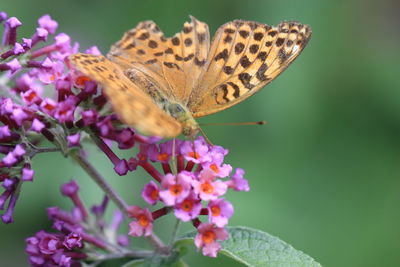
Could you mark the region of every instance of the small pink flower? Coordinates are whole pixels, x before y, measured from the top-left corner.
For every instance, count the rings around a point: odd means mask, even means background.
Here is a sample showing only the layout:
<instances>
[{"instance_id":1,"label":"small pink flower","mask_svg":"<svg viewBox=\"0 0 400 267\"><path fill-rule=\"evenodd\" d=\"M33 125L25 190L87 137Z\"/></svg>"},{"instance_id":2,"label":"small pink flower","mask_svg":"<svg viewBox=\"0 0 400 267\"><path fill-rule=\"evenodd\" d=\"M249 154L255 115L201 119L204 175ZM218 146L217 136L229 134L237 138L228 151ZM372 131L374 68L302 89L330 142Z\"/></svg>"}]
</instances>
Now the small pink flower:
<instances>
[{"instance_id":1,"label":"small pink flower","mask_svg":"<svg viewBox=\"0 0 400 267\"><path fill-rule=\"evenodd\" d=\"M176 176L172 174L168 174L164 176L161 183L162 187L167 190L160 191L160 197L167 206L171 206L182 201L189 195L191 187L191 183L193 179L192 177L192 173L183 171Z\"/></svg>"},{"instance_id":2,"label":"small pink flower","mask_svg":"<svg viewBox=\"0 0 400 267\"><path fill-rule=\"evenodd\" d=\"M151 205L155 205L159 199L159 189L156 183L152 181L151 180L148 184L147 183L143 189L141 194L144 200Z\"/></svg>"},{"instance_id":3,"label":"small pink flower","mask_svg":"<svg viewBox=\"0 0 400 267\"><path fill-rule=\"evenodd\" d=\"M183 221L189 221L197 217L200 213L202 207L200 199L192 192L188 197L181 202L175 205L174 209L174 213L176 217Z\"/></svg>"},{"instance_id":4,"label":"small pink flower","mask_svg":"<svg viewBox=\"0 0 400 267\"><path fill-rule=\"evenodd\" d=\"M211 161L211 157L209 153L209 149L207 144L206 143L203 138L199 137L198 139L193 142L191 141L184 141L180 146L180 151L181 153L187 161L191 161L198 164L201 163Z\"/></svg>"},{"instance_id":5,"label":"small pink flower","mask_svg":"<svg viewBox=\"0 0 400 267\"><path fill-rule=\"evenodd\" d=\"M42 100L37 91L33 89L29 89L21 94L22 98L27 105L37 104L41 104L40 103Z\"/></svg>"},{"instance_id":6,"label":"small pink flower","mask_svg":"<svg viewBox=\"0 0 400 267\"><path fill-rule=\"evenodd\" d=\"M205 169L201 171L199 176L199 180L194 180L192 181L192 185L196 194L199 194L200 198L205 201L214 200L225 193L227 189L227 185L222 181L218 180L214 181L215 180L215 176L214 172L208 169Z\"/></svg>"},{"instance_id":7,"label":"small pink flower","mask_svg":"<svg viewBox=\"0 0 400 267\"><path fill-rule=\"evenodd\" d=\"M50 34L54 34L55 33L58 26L58 23L49 16L51 15L44 15L38 19L38 23L40 27L46 29Z\"/></svg>"},{"instance_id":8,"label":"small pink flower","mask_svg":"<svg viewBox=\"0 0 400 267\"><path fill-rule=\"evenodd\" d=\"M131 206L128 211L131 217L135 218L137 220L132 221L129 225L129 235L138 237L139 236L148 236L152 233L153 223L153 219L152 215L148 209L147 208L141 209L140 207L136 206Z\"/></svg>"},{"instance_id":9,"label":"small pink flower","mask_svg":"<svg viewBox=\"0 0 400 267\"><path fill-rule=\"evenodd\" d=\"M216 257L218 252L221 248L221 245L216 240L222 240L220 241L226 240L229 236L228 232L223 228L219 228L210 223L202 223L197 227L198 233L195 238L195 244L198 250L202 249L203 255L212 257Z\"/></svg>"},{"instance_id":10,"label":"small pink flower","mask_svg":"<svg viewBox=\"0 0 400 267\"><path fill-rule=\"evenodd\" d=\"M219 227L223 227L228 223L228 219L233 215L234 209L231 203L222 199L218 199L216 200L210 201L208 205L209 218L209 222L213 223L217 226Z\"/></svg>"},{"instance_id":11,"label":"small pink flower","mask_svg":"<svg viewBox=\"0 0 400 267\"><path fill-rule=\"evenodd\" d=\"M226 181L226 184L230 187L228 188L232 188L236 191L249 191L250 189L248 182L243 176L244 174L244 170L240 168L237 168L235 172L230 181Z\"/></svg>"},{"instance_id":12,"label":"small pink flower","mask_svg":"<svg viewBox=\"0 0 400 267\"><path fill-rule=\"evenodd\" d=\"M46 113L50 115L54 115L53 114L56 108L57 104L55 101L49 98L45 98L41 103L40 106L41 110Z\"/></svg>"}]
</instances>

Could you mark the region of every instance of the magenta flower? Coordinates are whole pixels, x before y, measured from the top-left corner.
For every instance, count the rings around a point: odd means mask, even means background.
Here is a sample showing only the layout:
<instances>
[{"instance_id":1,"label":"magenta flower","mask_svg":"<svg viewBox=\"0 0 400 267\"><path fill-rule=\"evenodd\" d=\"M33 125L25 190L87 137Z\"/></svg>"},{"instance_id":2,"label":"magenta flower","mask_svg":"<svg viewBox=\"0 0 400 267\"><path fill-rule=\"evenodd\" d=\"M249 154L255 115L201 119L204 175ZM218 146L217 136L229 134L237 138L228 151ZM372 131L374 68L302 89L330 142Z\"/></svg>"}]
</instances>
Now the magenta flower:
<instances>
[{"instance_id":1,"label":"magenta flower","mask_svg":"<svg viewBox=\"0 0 400 267\"><path fill-rule=\"evenodd\" d=\"M79 233L75 233L71 232L64 238L63 244L67 249L71 250L75 248L80 248L83 246L82 242L82 238L80 234Z\"/></svg>"},{"instance_id":2,"label":"magenta flower","mask_svg":"<svg viewBox=\"0 0 400 267\"><path fill-rule=\"evenodd\" d=\"M175 204L179 203L185 199L190 193L192 180L193 180L191 172L182 171L176 176L172 174L168 174L164 176L161 183L162 187L167 190L160 191L160 198L167 206L171 206Z\"/></svg>"},{"instance_id":3,"label":"magenta flower","mask_svg":"<svg viewBox=\"0 0 400 267\"><path fill-rule=\"evenodd\" d=\"M75 133L77 134L74 134L67 136L68 147L72 147L79 146L80 144L80 133Z\"/></svg>"},{"instance_id":4,"label":"magenta flower","mask_svg":"<svg viewBox=\"0 0 400 267\"><path fill-rule=\"evenodd\" d=\"M147 208L141 209L140 207L136 206L131 206L128 211L131 217L137 219L129 223L129 235L138 237L139 236L148 236L152 233L153 223L153 219L152 215L148 209Z\"/></svg>"},{"instance_id":5,"label":"magenta flower","mask_svg":"<svg viewBox=\"0 0 400 267\"><path fill-rule=\"evenodd\" d=\"M181 202L175 205L174 209L174 213L176 217L183 221L189 221L197 217L200 213L202 207L201 202L197 195L192 192L190 195Z\"/></svg>"},{"instance_id":6,"label":"magenta flower","mask_svg":"<svg viewBox=\"0 0 400 267\"><path fill-rule=\"evenodd\" d=\"M237 168L234 175L232 176L231 180L226 182L227 185L231 188L232 188L236 191L249 191L250 189L248 182L243 176L244 176L244 170L240 168Z\"/></svg>"},{"instance_id":7,"label":"magenta flower","mask_svg":"<svg viewBox=\"0 0 400 267\"><path fill-rule=\"evenodd\" d=\"M197 227L198 233L195 238L195 244L198 250L202 249L203 255L212 257L216 257L217 254L221 247L217 240L221 240L222 241L228 238L229 236L228 232L225 229L217 227L210 223L202 223Z\"/></svg>"},{"instance_id":8,"label":"magenta flower","mask_svg":"<svg viewBox=\"0 0 400 267\"><path fill-rule=\"evenodd\" d=\"M152 181L151 180L148 184L147 183L143 189L141 194L144 200L151 205L155 205L159 199L159 189L156 183Z\"/></svg>"},{"instance_id":9,"label":"magenta flower","mask_svg":"<svg viewBox=\"0 0 400 267\"><path fill-rule=\"evenodd\" d=\"M234 211L234 209L231 203L222 199L218 199L209 202L208 206L209 222L213 223L214 224L218 227L224 227L228 222L229 218L233 215Z\"/></svg>"},{"instance_id":10,"label":"magenta flower","mask_svg":"<svg viewBox=\"0 0 400 267\"><path fill-rule=\"evenodd\" d=\"M206 162L211 161L211 157L209 153L208 154L209 150L208 146L202 137L197 138L194 142L190 141L184 141L180 146L180 152L184 157L187 161L190 161L198 164Z\"/></svg>"},{"instance_id":11,"label":"magenta flower","mask_svg":"<svg viewBox=\"0 0 400 267\"><path fill-rule=\"evenodd\" d=\"M192 180L192 185L196 194L199 194L200 198L205 201L214 200L225 193L227 189L227 186L223 181L219 180L215 180L215 176L214 172L208 169L205 169L200 172L199 176L199 180Z\"/></svg>"}]
</instances>

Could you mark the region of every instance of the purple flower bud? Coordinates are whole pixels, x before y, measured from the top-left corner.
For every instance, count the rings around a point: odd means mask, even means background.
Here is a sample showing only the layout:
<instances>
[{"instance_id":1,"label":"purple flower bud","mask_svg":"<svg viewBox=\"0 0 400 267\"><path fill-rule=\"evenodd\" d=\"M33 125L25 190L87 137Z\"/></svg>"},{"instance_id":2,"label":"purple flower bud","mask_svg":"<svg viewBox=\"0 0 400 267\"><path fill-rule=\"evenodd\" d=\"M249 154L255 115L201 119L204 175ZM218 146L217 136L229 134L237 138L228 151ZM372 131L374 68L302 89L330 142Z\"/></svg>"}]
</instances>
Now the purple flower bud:
<instances>
[{"instance_id":1,"label":"purple flower bud","mask_svg":"<svg viewBox=\"0 0 400 267\"><path fill-rule=\"evenodd\" d=\"M128 236L126 235L120 235L117 237L117 241L118 245L122 246L123 247L128 247L130 245L130 241Z\"/></svg>"},{"instance_id":2,"label":"purple flower bud","mask_svg":"<svg viewBox=\"0 0 400 267\"><path fill-rule=\"evenodd\" d=\"M68 50L66 49L70 48L70 37L68 35L64 33L61 33L56 36L55 37L55 42L57 47L58 47L62 50Z\"/></svg>"},{"instance_id":3,"label":"purple flower bud","mask_svg":"<svg viewBox=\"0 0 400 267\"><path fill-rule=\"evenodd\" d=\"M79 187L75 180L71 180L70 182L66 183L65 184L61 186L61 191L64 196L70 197L74 195L79 191Z\"/></svg>"},{"instance_id":4,"label":"purple flower bud","mask_svg":"<svg viewBox=\"0 0 400 267\"><path fill-rule=\"evenodd\" d=\"M14 58L14 59L6 63L4 63L0 64L0 71L10 70L12 75L14 73L17 71L22 68L22 67L19 62L17 58Z\"/></svg>"},{"instance_id":5,"label":"purple flower bud","mask_svg":"<svg viewBox=\"0 0 400 267\"><path fill-rule=\"evenodd\" d=\"M34 174L34 170L33 170L29 168L24 167L22 170L22 180L25 181L32 181L33 179Z\"/></svg>"},{"instance_id":6,"label":"purple flower bud","mask_svg":"<svg viewBox=\"0 0 400 267\"><path fill-rule=\"evenodd\" d=\"M38 19L38 23L40 27L46 29L50 34L54 34L55 33L58 26L58 23L49 16L51 15L44 15Z\"/></svg>"},{"instance_id":7,"label":"purple flower bud","mask_svg":"<svg viewBox=\"0 0 400 267\"><path fill-rule=\"evenodd\" d=\"M89 48L85 51L85 53L95 55L101 55L101 53L97 47L98 46L93 46Z\"/></svg>"},{"instance_id":8,"label":"purple flower bud","mask_svg":"<svg viewBox=\"0 0 400 267\"><path fill-rule=\"evenodd\" d=\"M45 42L47 41L48 31L44 28L37 28L35 33L32 37L32 41L31 46L35 46L39 41L43 41Z\"/></svg>"},{"instance_id":9,"label":"purple flower bud","mask_svg":"<svg viewBox=\"0 0 400 267\"><path fill-rule=\"evenodd\" d=\"M68 147L72 147L79 146L80 144L80 133L78 133L71 135L67 136Z\"/></svg>"},{"instance_id":10,"label":"purple flower bud","mask_svg":"<svg viewBox=\"0 0 400 267\"><path fill-rule=\"evenodd\" d=\"M1 126L0 129L0 139L11 136L11 133L8 125L4 125L6 126Z\"/></svg>"},{"instance_id":11,"label":"purple flower bud","mask_svg":"<svg viewBox=\"0 0 400 267\"><path fill-rule=\"evenodd\" d=\"M129 170L127 162L125 159L120 160L115 166L114 169L118 175L122 176L127 174L128 170Z\"/></svg>"},{"instance_id":12,"label":"purple flower bud","mask_svg":"<svg viewBox=\"0 0 400 267\"><path fill-rule=\"evenodd\" d=\"M95 123L98 117L98 114L96 110L92 110L92 109L90 110L86 110L81 113L83 122L84 122L85 126Z\"/></svg>"},{"instance_id":13,"label":"purple flower bud","mask_svg":"<svg viewBox=\"0 0 400 267\"><path fill-rule=\"evenodd\" d=\"M50 255L55 253L60 247L61 246L61 242L59 238L56 235L44 232L45 231L42 231L37 234L40 238L40 240L38 244L39 249L41 253Z\"/></svg>"},{"instance_id":14,"label":"purple flower bud","mask_svg":"<svg viewBox=\"0 0 400 267\"><path fill-rule=\"evenodd\" d=\"M4 188L9 191L13 191L16 183L18 182L17 178L8 178L4 180L2 185L3 187Z\"/></svg>"},{"instance_id":15,"label":"purple flower bud","mask_svg":"<svg viewBox=\"0 0 400 267\"><path fill-rule=\"evenodd\" d=\"M0 23L6 20L7 18L8 17L6 12L0 12Z\"/></svg>"},{"instance_id":16,"label":"purple flower bud","mask_svg":"<svg viewBox=\"0 0 400 267\"><path fill-rule=\"evenodd\" d=\"M18 125L22 125L22 123L26 118L27 120L28 116L22 108L21 108L18 107L13 109L12 116L13 119Z\"/></svg>"},{"instance_id":17,"label":"purple flower bud","mask_svg":"<svg viewBox=\"0 0 400 267\"><path fill-rule=\"evenodd\" d=\"M17 145L16 146L13 152L15 156L19 157L23 156L26 152L26 151L23 145L19 144Z\"/></svg>"},{"instance_id":18,"label":"purple flower bud","mask_svg":"<svg viewBox=\"0 0 400 267\"><path fill-rule=\"evenodd\" d=\"M11 28L16 28L22 25L22 24L16 17L12 17L10 18L6 21L6 24Z\"/></svg>"},{"instance_id":19,"label":"purple flower bud","mask_svg":"<svg viewBox=\"0 0 400 267\"><path fill-rule=\"evenodd\" d=\"M14 55L18 55L24 53L25 51L23 47L23 46L18 43L15 43L13 51Z\"/></svg>"},{"instance_id":20,"label":"purple flower bud","mask_svg":"<svg viewBox=\"0 0 400 267\"><path fill-rule=\"evenodd\" d=\"M69 235L64 238L63 244L67 249L71 250L75 248L80 248L83 246L82 243L82 238L79 233L75 233L71 232L73 233L67 234Z\"/></svg>"},{"instance_id":21,"label":"purple flower bud","mask_svg":"<svg viewBox=\"0 0 400 267\"><path fill-rule=\"evenodd\" d=\"M17 27L21 26L22 24L16 17L12 17L8 19L7 19L4 25L5 28L3 34L3 39L2 44L5 45L14 45L16 41L16 31Z\"/></svg>"},{"instance_id":22,"label":"purple flower bud","mask_svg":"<svg viewBox=\"0 0 400 267\"><path fill-rule=\"evenodd\" d=\"M15 156L13 152L9 152L2 160L2 161L6 166L10 167L14 165L14 164L18 162L18 158ZM4 182L3 185L4 187Z\"/></svg>"},{"instance_id":23,"label":"purple flower bud","mask_svg":"<svg viewBox=\"0 0 400 267\"><path fill-rule=\"evenodd\" d=\"M41 131L45 126L41 121L35 118L34 118L32 123L31 126L31 130L36 132L38 133L42 132Z\"/></svg>"},{"instance_id":24,"label":"purple flower bud","mask_svg":"<svg viewBox=\"0 0 400 267\"><path fill-rule=\"evenodd\" d=\"M26 38L22 38L23 42L23 46L28 49L30 49L32 46L32 39Z\"/></svg>"}]
</instances>

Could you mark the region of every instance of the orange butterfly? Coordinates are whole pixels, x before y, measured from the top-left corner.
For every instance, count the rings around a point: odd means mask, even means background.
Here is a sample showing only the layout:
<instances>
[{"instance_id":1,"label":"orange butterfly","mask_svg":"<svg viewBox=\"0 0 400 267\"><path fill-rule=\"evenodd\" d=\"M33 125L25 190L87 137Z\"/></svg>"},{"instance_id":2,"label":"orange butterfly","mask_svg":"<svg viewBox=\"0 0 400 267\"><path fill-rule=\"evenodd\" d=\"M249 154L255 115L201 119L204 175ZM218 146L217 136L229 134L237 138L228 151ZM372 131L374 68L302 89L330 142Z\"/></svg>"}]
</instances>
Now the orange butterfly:
<instances>
[{"instance_id":1,"label":"orange butterfly","mask_svg":"<svg viewBox=\"0 0 400 267\"><path fill-rule=\"evenodd\" d=\"M181 133L187 136L195 136L200 129L194 118L205 116L228 108L244 100L255 93L278 76L302 51L311 37L311 27L295 22L283 22L275 27L251 21L236 20L222 25L217 31L210 46L210 37L207 24L191 17L191 23L186 22L182 31L167 39L157 25L151 21L141 22L133 29L125 33L122 39L113 45L106 57L80 53L70 56L71 63L81 72L102 86L115 111L124 123L137 129L145 134L163 137L175 137Z\"/></svg>"}]
</instances>

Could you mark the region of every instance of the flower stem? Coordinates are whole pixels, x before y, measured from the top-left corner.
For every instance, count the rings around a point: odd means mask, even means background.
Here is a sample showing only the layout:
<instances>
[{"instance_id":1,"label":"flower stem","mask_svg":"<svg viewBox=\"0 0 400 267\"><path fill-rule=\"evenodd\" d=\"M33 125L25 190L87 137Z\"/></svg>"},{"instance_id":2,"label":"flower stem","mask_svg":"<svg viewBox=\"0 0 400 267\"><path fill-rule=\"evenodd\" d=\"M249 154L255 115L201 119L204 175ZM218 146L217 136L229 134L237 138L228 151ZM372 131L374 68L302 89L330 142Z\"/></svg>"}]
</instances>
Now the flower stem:
<instances>
[{"instance_id":1,"label":"flower stem","mask_svg":"<svg viewBox=\"0 0 400 267\"><path fill-rule=\"evenodd\" d=\"M172 246L175 241L177 235L181 222L181 220L179 219L177 219L175 224L174 227L170 242L170 246Z\"/></svg>"},{"instance_id":2,"label":"flower stem","mask_svg":"<svg viewBox=\"0 0 400 267\"><path fill-rule=\"evenodd\" d=\"M72 153L71 157L82 167L93 180L104 192L114 203L121 211L127 217L129 217L128 210L128 206L125 202L111 187L101 175L87 160L80 152L76 153Z\"/></svg>"},{"instance_id":3,"label":"flower stem","mask_svg":"<svg viewBox=\"0 0 400 267\"><path fill-rule=\"evenodd\" d=\"M126 217L131 217L129 216L128 207L129 207L125 202L112 188L95 168L90 164L85 157L83 157L81 152L76 153L71 153L71 157L82 167L93 180L104 192L114 203L121 211ZM153 233L146 239L158 250L161 251L165 250L165 246L158 236Z\"/></svg>"}]
</instances>

